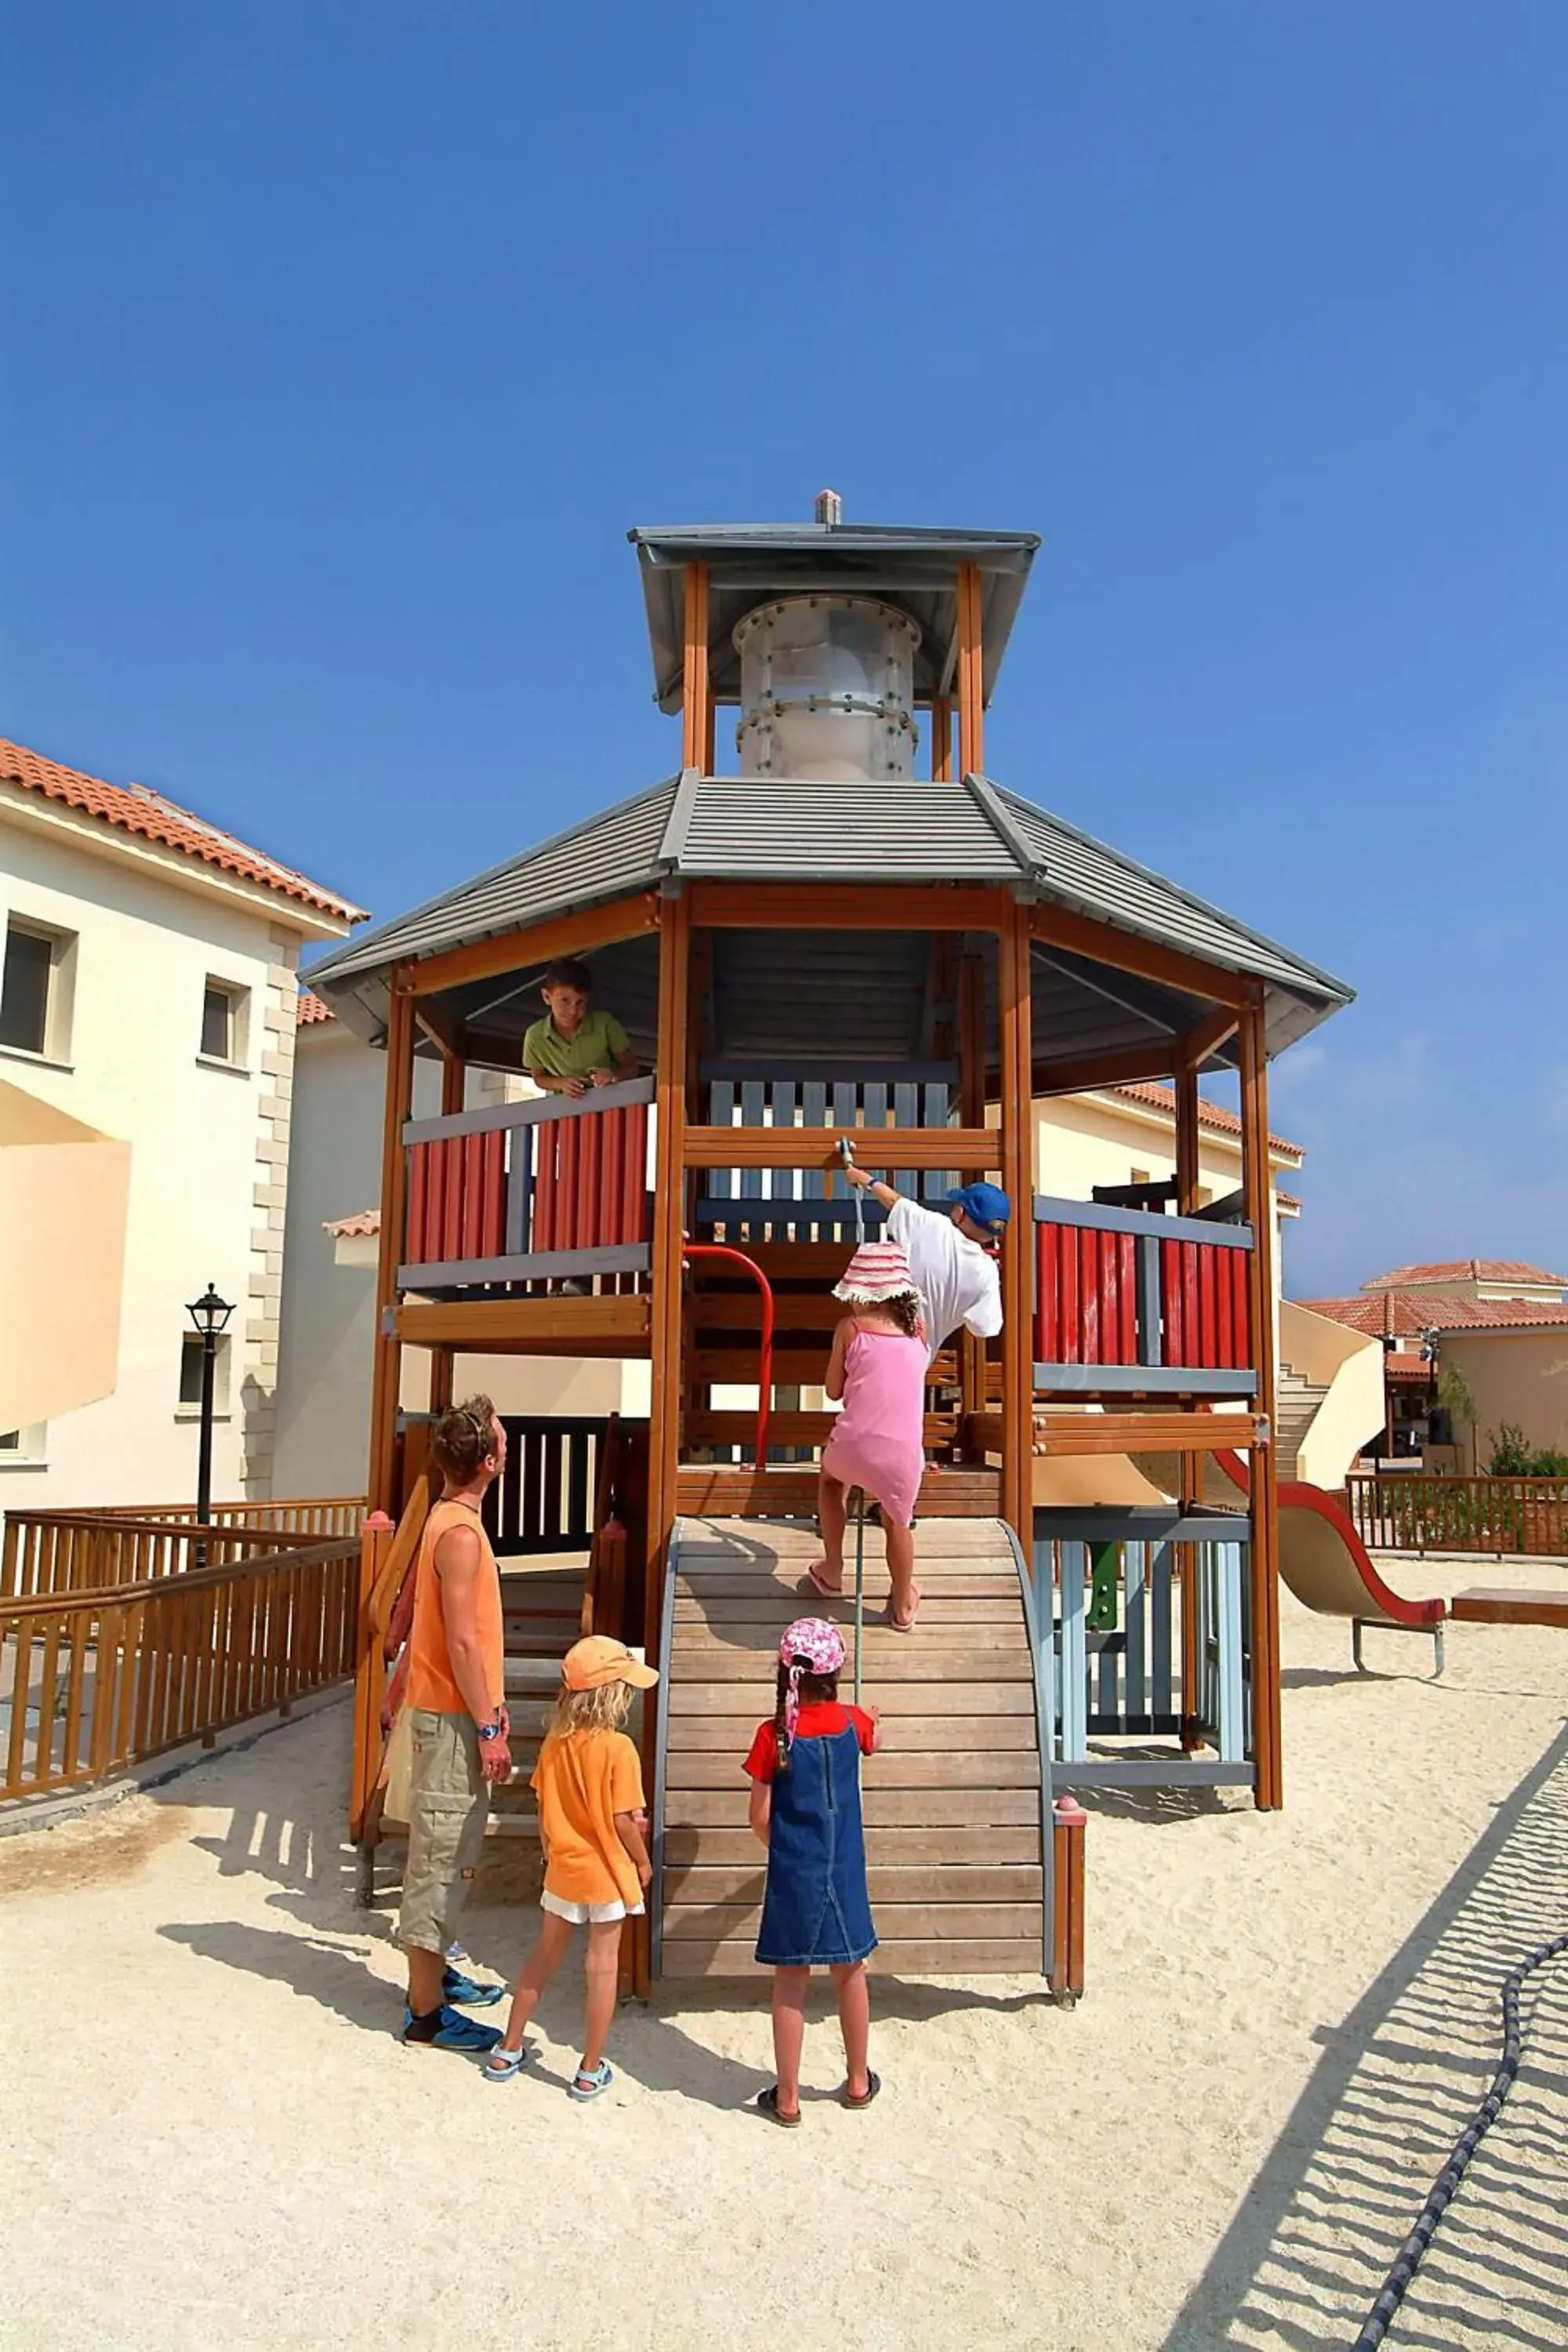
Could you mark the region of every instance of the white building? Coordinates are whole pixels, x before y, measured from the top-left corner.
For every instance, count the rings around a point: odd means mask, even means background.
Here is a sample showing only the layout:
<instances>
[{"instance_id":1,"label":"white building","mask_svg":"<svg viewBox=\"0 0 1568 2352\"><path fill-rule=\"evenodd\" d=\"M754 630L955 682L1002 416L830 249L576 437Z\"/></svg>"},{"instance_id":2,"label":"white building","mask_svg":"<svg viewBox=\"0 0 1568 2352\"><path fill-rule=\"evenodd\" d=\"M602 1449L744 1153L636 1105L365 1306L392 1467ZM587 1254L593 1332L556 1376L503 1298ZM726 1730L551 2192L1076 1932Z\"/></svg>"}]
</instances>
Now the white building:
<instances>
[{"instance_id":1,"label":"white building","mask_svg":"<svg viewBox=\"0 0 1568 2352\"><path fill-rule=\"evenodd\" d=\"M343 898L140 785L112 785L0 741L0 1081L40 1108L0 1122L0 1154L17 1168L35 1138L60 1150L129 1147L121 1287L98 1304L119 1327L109 1393L100 1367L104 1339L73 1289L69 1224L24 1214L16 1184L0 1189L5 1264L31 1263L28 1286L0 1281L0 1509L171 1501L195 1496L200 1357L185 1307L213 1283L236 1309L219 1346L214 1494L270 1494L299 960L303 944L343 936L361 913ZM79 1333L83 1364L71 1411L54 1325L42 1346L38 1326L50 1300ZM91 1253L113 1214L112 1188L100 1182L86 1231L76 1229L75 1248Z\"/></svg>"}]
</instances>

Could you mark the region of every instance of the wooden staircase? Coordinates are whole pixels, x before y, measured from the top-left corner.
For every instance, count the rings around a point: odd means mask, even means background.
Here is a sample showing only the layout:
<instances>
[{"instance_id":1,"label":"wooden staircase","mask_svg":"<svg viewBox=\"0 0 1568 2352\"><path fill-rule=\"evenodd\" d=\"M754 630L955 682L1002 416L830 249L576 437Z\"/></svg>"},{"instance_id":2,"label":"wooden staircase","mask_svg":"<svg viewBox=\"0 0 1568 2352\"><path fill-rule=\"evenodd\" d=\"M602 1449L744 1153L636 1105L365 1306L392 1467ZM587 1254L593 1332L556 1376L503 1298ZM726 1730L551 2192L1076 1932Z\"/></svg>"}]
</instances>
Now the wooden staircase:
<instances>
[{"instance_id":1,"label":"wooden staircase","mask_svg":"<svg viewBox=\"0 0 1568 2352\"><path fill-rule=\"evenodd\" d=\"M922 1521L917 1545L922 1614L913 1635L897 1635L884 1622L889 1584L879 1530L867 1528L864 1703L879 1708L885 1745L863 1768L870 1900L880 1943L869 1966L892 1974L1040 1973L1043 1965L1042 1767L1033 1660L1018 1567L1006 1528L994 1519ZM762 1901L765 1857L747 1827L748 1785L741 1768L757 1723L773 1713L776 1644L794 1616L833 1615L852 1644L853 1599L829 1604L811 1591L804 1570L819 1548L809 1527L713 1518L679 1523L667 1591L661 1757L656 1789L655 1974L668 1979L749 1977ZM840 1692L853 1696L848 1663Z\"/></svg>"}]
</instances>

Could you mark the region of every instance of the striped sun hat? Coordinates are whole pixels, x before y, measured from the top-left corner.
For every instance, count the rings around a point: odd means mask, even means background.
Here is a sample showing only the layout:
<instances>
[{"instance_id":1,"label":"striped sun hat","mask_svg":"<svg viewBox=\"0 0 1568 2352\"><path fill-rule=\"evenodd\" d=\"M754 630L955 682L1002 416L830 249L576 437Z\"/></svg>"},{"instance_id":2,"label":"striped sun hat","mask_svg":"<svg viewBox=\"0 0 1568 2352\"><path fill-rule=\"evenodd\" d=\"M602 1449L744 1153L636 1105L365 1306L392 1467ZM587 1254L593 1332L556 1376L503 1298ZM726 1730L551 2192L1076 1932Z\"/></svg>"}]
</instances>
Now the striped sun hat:
<instances>
[{"instance_id":1,"label":"striped sun hat","mask_svg":"<svg viewBox=\"0 0 1568 2352\"><path fill-rule=\"evenodd\" d=\"M868 1304L881 1304L898 1296L908 1295L920 1296L904 1247L893 1240L877 1240L859 1244L843 1278L835 1286L834 1295L844 1301Z\"/></svg>"}]
</instances>

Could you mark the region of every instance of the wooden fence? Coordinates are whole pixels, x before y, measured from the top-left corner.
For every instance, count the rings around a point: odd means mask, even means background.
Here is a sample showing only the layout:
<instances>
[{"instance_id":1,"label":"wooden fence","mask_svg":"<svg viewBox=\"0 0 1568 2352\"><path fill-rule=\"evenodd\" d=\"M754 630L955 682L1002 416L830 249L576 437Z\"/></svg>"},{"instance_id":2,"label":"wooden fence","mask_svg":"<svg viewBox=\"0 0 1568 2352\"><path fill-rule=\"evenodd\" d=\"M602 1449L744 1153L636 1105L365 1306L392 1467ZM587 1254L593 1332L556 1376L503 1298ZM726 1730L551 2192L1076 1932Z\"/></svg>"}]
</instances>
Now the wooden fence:
<instances>
[{"instance_id":1,"label":"wooden fence","mask_svg":"<svg viewBox=\"0 0 1568 2352\"><path fill-rule=\"evenodd\" d=\"M29 1598L157 1581L262 1553L301 1548L271 1527L151 1519L110 1513L53 1512L7 1513L0 1552L0 1598Z\"/></svg>"},{"instance_id":2,"label":"wooden fence","mask_svg":"<svg viewBox=\"0 0 1568 2352\"><path fill-rule=\"evenodd\" d=\"M0 1600L0 1799L26 1797L88 1785L198 1738L209 1745L222 1730L351 1675L354 1665L360 1543L342 1539L107 1589Z\"/></svg>"},{"instance_id":3,"label":"wooden fence","mask_svg":"<svg viewBox=\"0 0 1568 2352\"><path fill-rule=\"evenodd\" d=\"M1505 1553L1568 1557L1568 1478L1439 1476L1414 1473L1391 1476L1354 1474L1346 1480L1346 1507L1353 1525L1370 1549Z\"/></svg>"},{"instance_id":4,"label":"wooden fence","mask_svg":"<svg viewBox=\"0 0 1568 2352\"><path fill-rule=\"evenodd\" d=\"M1245 1397L1257 1392L1249 1302L1249 1226L1037 1196L1033 1202L1036 1226L1035 1383L1038 1392L1094 1396L1148 1394Z\"/></svg>"}]
</instances>

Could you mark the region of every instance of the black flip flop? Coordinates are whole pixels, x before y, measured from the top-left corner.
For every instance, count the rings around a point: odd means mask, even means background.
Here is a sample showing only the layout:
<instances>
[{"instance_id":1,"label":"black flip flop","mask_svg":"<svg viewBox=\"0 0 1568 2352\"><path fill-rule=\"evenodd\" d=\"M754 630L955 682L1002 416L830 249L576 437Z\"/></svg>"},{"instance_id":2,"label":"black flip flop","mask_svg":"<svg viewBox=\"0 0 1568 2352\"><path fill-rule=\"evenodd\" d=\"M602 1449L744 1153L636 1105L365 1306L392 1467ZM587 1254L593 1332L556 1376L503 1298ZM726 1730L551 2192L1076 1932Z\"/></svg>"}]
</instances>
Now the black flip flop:
<instances>
[{"instance_id":1,"label":"black flip flop","mask_svg":"<svg viewBox=\"0 0 1568 2352\"><path fill-rule=\"evenodd\" d=\"M859 2110L868 2106L877 2097L881 2087L881 2078L873 2071L868 2070L868 2088L864 2097L852 2097L846 2092L841 2094L840 2102L847 2109Z\"/></svg>"},{"instance_id":2,"label":"black flip flop","mask_svg":"<svg viewBox=\"0 0 1568 2352\"><path fill-rule=\"evenodd\" d=\"M778 2087L776 2084L758 2094L755 2105L760 2114L784 2128L799 2127L802 2118L798 2111L793 2115L786 2115L781 2112L778 2104Z\"/></svg>"}]
</instances>

